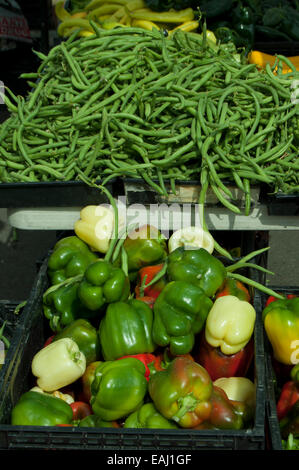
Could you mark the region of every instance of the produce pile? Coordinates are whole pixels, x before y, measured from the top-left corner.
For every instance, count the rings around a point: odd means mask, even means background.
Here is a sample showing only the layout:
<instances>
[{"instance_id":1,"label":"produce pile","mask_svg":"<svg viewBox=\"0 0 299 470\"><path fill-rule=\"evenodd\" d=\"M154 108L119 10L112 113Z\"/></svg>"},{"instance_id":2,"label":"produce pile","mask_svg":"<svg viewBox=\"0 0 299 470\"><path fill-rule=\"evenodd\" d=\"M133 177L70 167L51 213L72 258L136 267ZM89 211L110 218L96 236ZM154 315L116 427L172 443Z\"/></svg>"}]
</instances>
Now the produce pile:
<instances>
[{"instance_id":1,"label":"produce pile","mask_svg":"<svg viewBox=\"0 0 299 470\"><path fill-rule=\"evenodd\" d=\"M95 226L86 220L86 211L90 213L93 206L86 206L74 228L75 234L61 239L56 243L47 261L49 285L42 298L43 315L51 333L43 347L34 354L31 364L33 388L24 392L12 410L11 421L12 425L20 425L145 428L180 429L246 429L252 427L255 414L256 387L253 367L256 312L253 304L252 291L240 279L283 300L282 296L235 272L249 266L260 267L249 262L257 253L252 253L227 266L213 254L213 244L204 244L185 245L183 236L165 239L155 227L147 225L128 232L124 238L114 239L95 250L95 244L85 244L86 234L82 221L90 226L89 234L96 234ZM94 236L95 243L100 238Z\"/></svg>"},{"instance_id":2,"label":"produce pile","mask_svg":"<svg viewBox=\"0 0 299 470\"><path fill-rule=\"evenodd\" d=\"M169 180L173 189L177 180L197 179L203 187L202 201L208 187L212 188L220 202L236 213L240 212L226 183L230 181L242 190L246 197L246 215L250 209L250 184L266 183L273 191L294 192L298 191L298 104L293 102L291 83L299 74L287 58L278 56L275 68L268 65L260 72L254 64L243 63L236 51L225 45L215 45L204 35L179 31L167 37L160 31L129 27L104 30L92 23L96 34L83 38L76 38L78 32L51 50L47 56L38 53L41 63L37 72L22 75L33 86L33 91L25 98L7 90L5 101L12 115L0 126L0 182L65 181L83 178L91 180L102 179L102 184L118 176L138 177L154 187L159 194L167 194L164 183ZM281 74L282 63L287 63L292 72Z\"/></svg>"},{"instance_id":3,"label":"produce pile","mask_svg":"<svg viewBox=\"0 0 299 470\"><path fill-rule=\"evenodd\" d=\"M270 296L266 302L263 312L263 320L266 333L270 343L271 365L273 369L274 379L274 393L276 400L276 408L283 448L287 450L298 450L299 446L299 360L298 352L299 324L299 300L298 293L284 294L284 300L279 300Z\"/></svg>"}]
</instances>

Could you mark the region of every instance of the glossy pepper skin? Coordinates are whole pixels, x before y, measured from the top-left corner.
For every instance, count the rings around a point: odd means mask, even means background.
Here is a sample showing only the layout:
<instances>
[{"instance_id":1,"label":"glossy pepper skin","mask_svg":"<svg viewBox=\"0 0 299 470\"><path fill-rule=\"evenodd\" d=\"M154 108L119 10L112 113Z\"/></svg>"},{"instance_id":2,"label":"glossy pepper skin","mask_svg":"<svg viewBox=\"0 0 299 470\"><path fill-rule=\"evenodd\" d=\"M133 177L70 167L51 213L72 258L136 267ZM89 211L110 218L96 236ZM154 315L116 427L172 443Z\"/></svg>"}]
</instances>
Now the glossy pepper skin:
<instances>
[{"instance_id":1,"label":"glossy pepper skin","mask_svg":"<svg viewBox=\"0 0 299 470\"><path fill-rule=\"evenodd\" d=\"M87 365L95 361L99 358L100 350L100 345L97 330L88 320L80 318L75 320L58 333L53 339L53 341L63 338L68 337L72 339L77 343L80 350L85 356Z\"/></svg>"},{"instance_id":2,"label":"glossy pepper skin","mask_svg":"<svg viewBox=\"0 0 299 470\"><path fill-rule=\"evenodd\" d=\"M59 284L67 279L80 274L83 274L88 265L98 259L98 257L95 253L91 251L87 244L86 244L76 236L70 236L62 239L56 243L48 261L48 275L52 284Z\"/></svg>"},{"instance_id":3,"label":"glossy pepper skin","mask_svg":"<svg viewBox=\"0 0 299 470\"><path fill-rule=\"evenodd\" d=\"M210 399L211 407L211 412L208 419L199 425L196 429L243 429L249 422L252 417L251 411L245 403L230 401L223 389L213 385L213 391Z\"/></svg>"},{"instance_id":4,"label":"glossy pepper skin","mask_svg":"<svg viewBox=\"0 0 299 470\"><path fill-rule=\"evenodd\" d=\"M193 428L208 419L212 410L211 399L213 388L213 384L206 370L199 364L185 357L176 357L165 370L156 372L149 380L149 394L156 408L165 418L173 420L182 428Z\"/></svg>"},{"instance_id":5,"label":"glossy pepper skin","mask_svg":"<svg viewBox=\"0 0 299 470\"><path fill-rule=\"evenodd\" d=\"M269 340L272 346L274 356L276 360L284 364L294 364L298 356L299 321L299 297L282 300L278 300L269 304L263 311L263 320L266 333Z\"/></svg>"},{"instance_id":6,"label":"glossy pepper skin","mask_svg":"<svg viewBox=\"0 0 299 470\"><path fill-rule=\"evenodd\" d=\"M143 363L137 359L133 358L126 358L121 360L111 361L106 361L99 364L95 371L94 379L91 385L91 390L92 396L90 402L94 414L106 421L113 421L127 416L141 406L147 391L147 381L145 377L145 367Z\"/></svg>"},{"instance_id":7,"label":"glossy pepper skin","mask_svg":"<svg viewBox=\"0 0 299 470\"><path fill-rule=\"evenodd\" d=\"M78 289L79 283L76 282L68 285L63 285L52 291L49 290L43 297L43 309L45 317L49 320L50 329L55 332L60 332L63 328L71 323L76 319L81 318L90 319L95 317L99 312L94 312L88 309L83 305L78 296Z\"/></svg>"},{"instance_id":8,"label":"glossy pepper skin","mask_svg":"<svg viewBox=\"0 0 299 470\"><path fill-rule=\"evenodd\" d=\"M147 403L126 418L123 428L137 428L160 429L178 429L178 426L173 422L167 419L162 415L158 412L153 403Z\"/></svg>"},{"instance_id":9,"label":"glossy pepper skin","mask_svg":"<svg viewBox=\"0 0 299 470\"><path fill-rule=\"evenodd\" d=\"M254 342L253 338L239 351L234 354L229 355L222 353L220 348L212 346L206 341L204 334L203 333L194 354L195 360L203 366L208 372L213 381L223 377L245 377L252 362L254 354Z\"/></svg>"},{"instance_id":10,"label":"glossy pepper skin","mask_svg":"<svg viewBox=\"0 0 299 470\"><path fill-rule=\"evenodd\" d=\"M121 357L125 355L131 355L143 353L152 353L157 347L152 338L153 318L153 310L145 303L136 299L131 299L125 302L116 302L108 305L105 315L100 323L99 330L99 335L103 358L106 360L113 360Z\"/></svg>"},{"instance_id":11,"label":"glossy pepper skin","mask_svg":"<svg viewBox=\"0 0 299 470\"><path fill-rule=\"evenodd\" d=\"M186 281L171 281L163 290L155 302L154 307L153 340L160 346L164 347L169 346L170 353L175 356L189 353L193 348L195 341L195 335L201 331L204 326L207 316L213 304L212 300L208 297L203 290L199 287Z\"/></svg>"},{"instance_id":12,"label":"glossy pepper skin","mask_svg":"<svg viewBox=\"0 0 299 470\"><path fill-rule=\"evenodd\" d=\"M227 275L225 267L221 261L202 248L195 250L185 250L184 247L179 247L168 255L168 264L167 273L171 281L183 281L191 283L203 289L208 297L213 297L217 291L223 284Z\"/></svg>"},{"instance_id":13,"label":"glossy pepper skin","mask_svg":"<svg viewBox=\"0 0 299 470\"><path fill-rule=\"evenodd\" d=\"M104 260L100 260L89 265L85 271L83 278L80 282L78 288L78 296L84 306L90 310L95 311L100 309L106 304L119 301L128 298L130 291L130 285L129 280L122 269L114 266L110 263Z\"/></svg>"},{"instance_id":14,"label":"glossy pepper skin","mask_svg":"<svg viewBox=\"0 0 299 470\"><path fill-rule=\"evenodd\" d=\"M167 246L166 241L162 236L159 230L154 227L146 224L135 231L129 233L125 241L123 246L126 252L128 259L128 268L130 279L132 280L136 279L137 273L142 267L160 263L167 257Z\"/></svg>"},{"instance_id":15,"label":"glossy pepper skin","mask_svg":"<svg viewBox=\"0 0 299 470\"><path fill-rule=\"evenodd\" d=\"M43 426L53 426L61 424L70 424L73 418L73 412L71 406L63 400L50 395L33 391L29 391L22 395L12 411L11 418L11 425L18 425Z\"/></svg>"},{"instance_id":16,"label":"glossy pepper skin","mask_svg":"<svg viewBox=\"0 0 299 470\"><path fill-rule=\"evenodd\" d=\"M144 364L145 368L145 377L148 382L151 372L153 373L158 370L163 370L161 357L148 353L144 353L146 354L141 354L122 356L124 357L118 358L121 359L131 357L135 358L139 360Z\"/></svg>"}]
</instances>

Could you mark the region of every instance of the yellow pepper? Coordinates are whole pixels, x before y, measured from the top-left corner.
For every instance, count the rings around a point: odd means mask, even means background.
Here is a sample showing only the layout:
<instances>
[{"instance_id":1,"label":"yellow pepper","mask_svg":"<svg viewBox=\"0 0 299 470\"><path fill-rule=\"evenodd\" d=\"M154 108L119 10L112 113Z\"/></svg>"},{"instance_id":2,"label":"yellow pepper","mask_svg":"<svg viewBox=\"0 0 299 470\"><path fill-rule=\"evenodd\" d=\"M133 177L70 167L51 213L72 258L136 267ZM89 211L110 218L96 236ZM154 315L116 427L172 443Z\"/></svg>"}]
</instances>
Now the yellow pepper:
<instances>
[{"instance_id":1,"label":"yellow pepper","mask_svg":"<svg viewBox=\"0 0 299 470\"><path fill-rule=\"evenodd\" d=\"M160 28L157 24L151 21L145 20L143 20L133 19L131 23L132 26L135 27L140 27L147 30L152 31L152 29L155 29L159 30Z\"/></svg>"},{"instance_id":2,"label":"yellow pepper","mask_svg":"<svg viewBox=\"0 0 299 470\"><path fill-rule=\"evenodd\" d=\"M75 222L74 226L74 230L78 238L79 238L89 245L92 249L101 253L106 253L108 250L114 227L114 214L113 210L101 205L90 205L83 208L80 213L80 219Z\"/></svg>"},{"instance_id":3,"label":"yellow pepper","mask_svg":"<svg viewBox=\"0 0 299 470\"><path fill-rule=\"evenodd\" d=\"M184 31L187 32L193 31L198 29L199 25L199 21L195 20L191 20L193 21L182 22L184 23L180 24L168 32L171 34L178 30Z\"/></svg>"},{"instance_id":4,"label":"yellow pepper","mask_svg":"<svg viewBox=\"0 0 299 470\"><path fill-rule=\"evenodd\" d=\"M220 348L222 353L229 355L236 353L246 346L253 334L256 316L256 312L254 308L249 302L241 300L237 297L232 295L227 295L216 299L207 317L205 329L205 336L206 340L211 346Z\"/></svg>"},{"instance_id":5,"label":"yellow pepper","mask_svg":"<svg viewBox=\"0 0 299 470\"><path fill-rule=\"evenodd\" d=\"M268 64L272 67L273 67L277 59L275 55L268 54L261 51L253 50L249 52L248 57L248 62L252 64L256 64L258 68L263 69L265 69L267 64ZM297 71L299 71L299 56L291 56L293 57L288 57L288 58L292 64L296 67ZM287 73L291 72L291 70L286 63L283 62L282 67L282 73Z\"/></svg>"},{"instance_id":6,"label":"yellow pepper","mask_svg":"<svg viewBox=\"0 0 299 470\"><path fill-rule=\"evenodd\" d=\"M63 338L49 344L34 355L31 366L32 373L37 379L37 385L44 391L49 392L53 392L73 383L77 380L84 374L86 367L86 360L85 355L80 351L76 342L70 338Z\"/></svg>"}]
</instances>

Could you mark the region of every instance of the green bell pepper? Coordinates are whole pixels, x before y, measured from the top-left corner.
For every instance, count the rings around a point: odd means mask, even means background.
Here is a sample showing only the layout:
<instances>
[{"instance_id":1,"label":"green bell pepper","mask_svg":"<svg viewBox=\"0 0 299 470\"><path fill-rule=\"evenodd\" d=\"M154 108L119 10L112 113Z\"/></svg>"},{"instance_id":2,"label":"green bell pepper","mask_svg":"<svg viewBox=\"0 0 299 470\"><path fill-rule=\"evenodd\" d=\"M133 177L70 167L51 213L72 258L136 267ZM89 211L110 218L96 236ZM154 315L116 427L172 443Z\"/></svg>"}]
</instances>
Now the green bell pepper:
<instances>
[{"instance_id":1,"label":"green bell pepper","mask_svg":"<svg viewBox=\"0 0 299 470\"><path fill-rule=\"evenodd\" d=\"M129 280L122 269L114 266L111 263L104 260L98 260L88 266L81 281L80 281L78 289L78 296L84 306L93 311L98 310L104 305L108 303L115 302L128 298L130 291L130 285Z\"/></svg>"},{"instance_id":2,"label":"green bell pepper","mask_svg":"<svg viewBox=\"0 0 299 470\"><path fill-rule=\"evenodd\" d=\"M160 429L178 429L177 425L166 418L160 413L157 410L153 403L146 403L137 410L131 414L127 417L124 423L124 428L137 428Z\"/></svg>"},{"instance_id":3,"label":"green bell pepper","mask_svg":"<svg viewBox=\"0 0 299 470\"><path fill-rule=\"evenodd\" d=\"M187 281L173 281L167 284L155 302L154 307L153 340L160 346L170 346L170 353L175 356L189 353L193 348L195 341L195 335L201 331L204 325L209 312L213 304L212 300L207 296L201 287L190 283Z\"/></svg>"},{"instance_id":4,"label":"green bell pepper","mask_svg":"<svg viewBox=\"0 0 299 470\"><path fill-rule=\"evenodd\" d=\"M69 236L58 241L55 245L53 251L49 257L48 262L48 275L52 284L58 284L66 280L79 274L83 274L88 265L98 259L98 256L93 252L90 249L83 241L76 236Z\"/></svg>"},{"instance_id":5,"label":"green bell pepper","mask_svg":"<svg viewBox=\"0 0 299 470\"><path fill-rule=\"evenodd\" d=\"M103 362L98 365L95 371L94 379L91 385L91 398L90 403L94 414L106 421L113 421L127 416L140 407L143 403L144 398L147 392L147 381L145 377L145 366L141 361L135 358L125 358L120 360Z\"/></svg>"},{"instance_id":6,"label":"green bell pepper","mask_svg":"<svg viewBox=\"0 0 299 470\"><path fill-rule=\"evenodd\" d=\"M138 230L129 233L123 244L124 249L127 255L128 269L130 280L136 279L138 272L142 267L160 263L167 257L167 248L166 239L161 234L159 230L154 227L149 225L141 226Z\"/></svg>"},{"instance_id":7,"label":"green bell pepper","mask_svg":"<svg viewBox=\"0 0 299 470\"><path fill-rule=\"evenodd\" d=\"M213 297L218 289L222 286L227 276L227 273L225 267L222 262L204 249L205 248L187 250L182 247L180 247L169 254L167 272L169 279L173 281L184 281L197 286L203 289L208 297Z\"/></svg>"},{"instance_id":8,"label":"green bell pepper","mask_svg":"<svg viewBox=\"0 0 299 470\"><path fill-rule=\"evenodd\" d=\"M54 336L53 341L58 340L62 338L68 337L74 340L77 344L80 350L85 356L87 365L99 359L100 349L100 344L98 335L97 330L89 321L85 319L80 318L75 320L69 324L62 330L58 334Z\"/></svg>"},{"instance_id":9,"label":"green bell pepper","mask_svg":"<svg viewBox=\"0 0 299 470\"><path fill-rule=\"evenodd\" d=\"M73 417L73 412L71 406L63 400L47 394L34 391L28 391L22 395L12 411L11 418L11 424L14 425L47 426L53 426L61 424L71 424Z\"/></svg>"},{"instance_id":10,"label":"green bell pepper","mask_svg":"<svg viewBox=\"0 0 299 470\"><path fill-rule=\"evenodd\" d=\"M43 300L43 309L45 317L49 320L50 328L55 332L59 332L67 325L71 323L76 319L81 318L89 319L95 317L98 313L89 310L83 306L77 294L79 283L75 282L67 285L63 285L53 290L54 285L44 293Z\"/></svg>"},{"instance_id":11,"label":"green bell pepper","mask_svg":"<svg viewBox=\"0 0 299 470\"><path fill-rule=\"evenodd\" d=\"M145 302L135 299L131 299L125 302L117 302L109 304L105 315L100 323L99 331L99 335L102 351L103 358L110 361L126 355L133 355L143 353L152 353L157 347L152 338L153 316L153 311Z\"/></svg>"}]
</instances>

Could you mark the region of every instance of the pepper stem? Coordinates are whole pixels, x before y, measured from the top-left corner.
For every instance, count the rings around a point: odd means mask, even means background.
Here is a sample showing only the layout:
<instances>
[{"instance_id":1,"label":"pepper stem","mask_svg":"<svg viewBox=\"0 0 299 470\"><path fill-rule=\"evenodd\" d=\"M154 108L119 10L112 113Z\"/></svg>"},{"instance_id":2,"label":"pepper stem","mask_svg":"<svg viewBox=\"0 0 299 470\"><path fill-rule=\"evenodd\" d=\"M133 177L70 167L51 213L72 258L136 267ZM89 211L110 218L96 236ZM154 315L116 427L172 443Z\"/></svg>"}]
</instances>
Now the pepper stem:
<instances>
[{"instance_id":1,"label":"pepper stem","mask_svg":"<svg viewBox=\"0 0 299 470\"><path fill-rule=\"evenodd\" d=\"M173 421L179 422L184 415L189 412L193 411L196 407L199 401L199 400L195 398L192 392L191 393L185 396L178 399L179 410L176 414L172 416Z\"/></svg>"}]
</instances>

